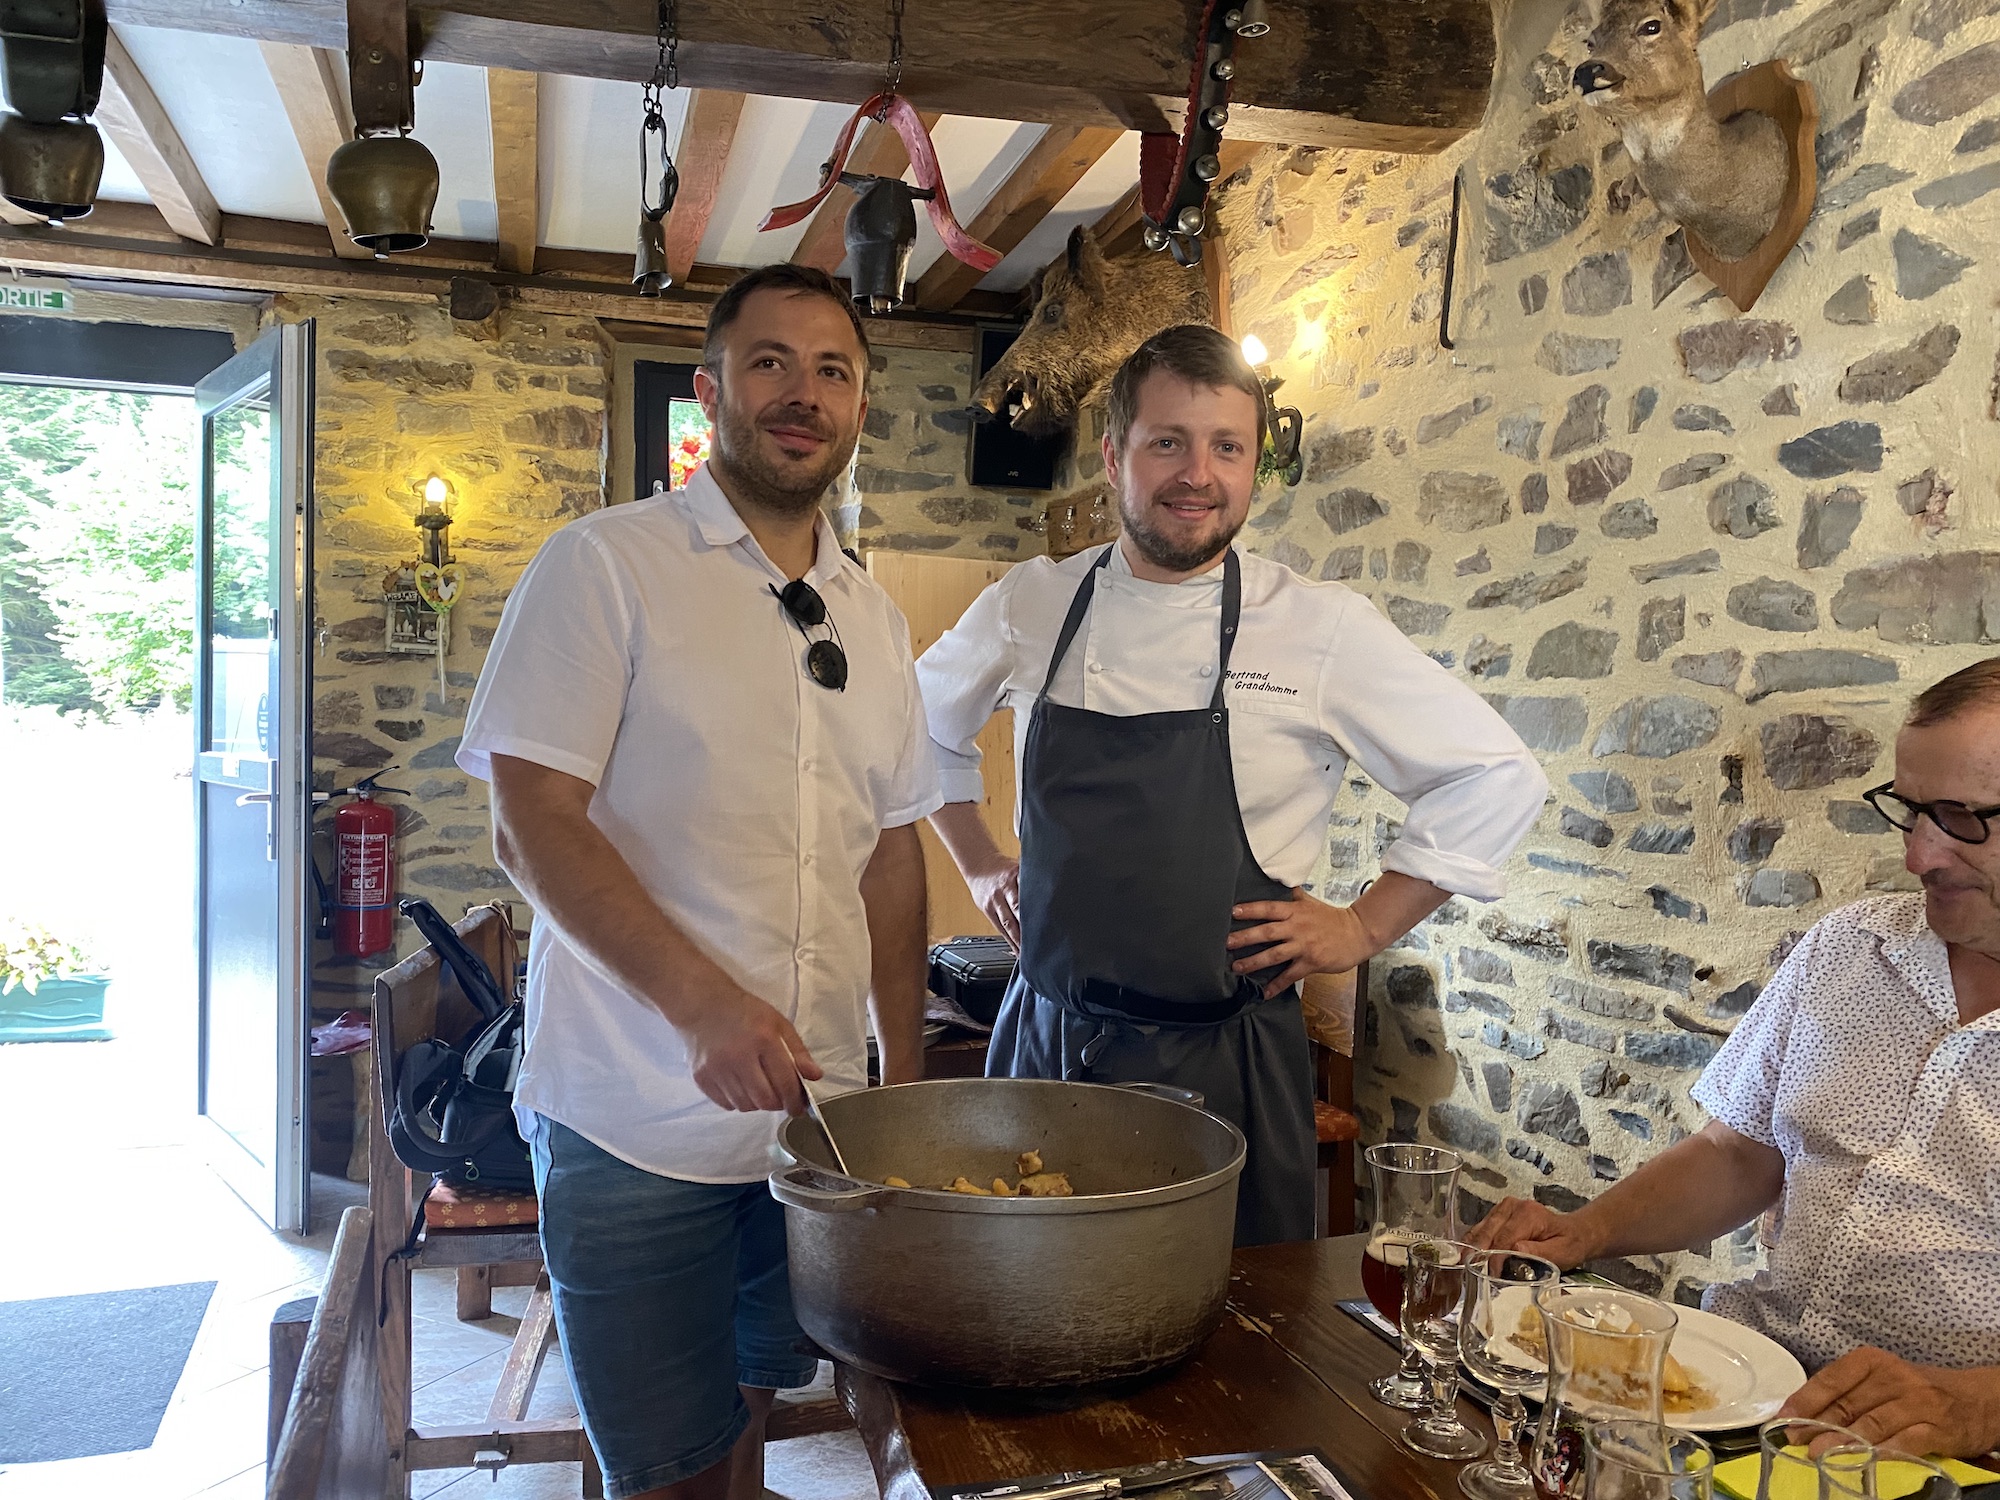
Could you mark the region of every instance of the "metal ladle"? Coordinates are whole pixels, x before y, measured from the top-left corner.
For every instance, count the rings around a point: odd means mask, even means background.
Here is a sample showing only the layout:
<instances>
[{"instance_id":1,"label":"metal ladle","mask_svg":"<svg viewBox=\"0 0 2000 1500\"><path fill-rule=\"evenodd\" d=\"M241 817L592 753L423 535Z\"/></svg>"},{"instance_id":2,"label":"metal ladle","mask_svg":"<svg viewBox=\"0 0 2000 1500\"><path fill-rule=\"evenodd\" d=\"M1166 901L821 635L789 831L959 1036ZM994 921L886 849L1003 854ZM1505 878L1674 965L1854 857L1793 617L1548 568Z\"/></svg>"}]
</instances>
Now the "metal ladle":
<instances>
[{"instance_id":1,"label":"metal ladle","mask_svg":"<svg viewBox=\"0 0 2000 1500\"><path fill-rule=\"evenodd\" d=\"M819 1128L831 1152L835 1166L842 1175L852 1178L854 1175L848 1167L837 1143L814 1096L811 1083L800 1073L800 1083L808 1103L808 1112Z\"/></svg>"}]
</instances>

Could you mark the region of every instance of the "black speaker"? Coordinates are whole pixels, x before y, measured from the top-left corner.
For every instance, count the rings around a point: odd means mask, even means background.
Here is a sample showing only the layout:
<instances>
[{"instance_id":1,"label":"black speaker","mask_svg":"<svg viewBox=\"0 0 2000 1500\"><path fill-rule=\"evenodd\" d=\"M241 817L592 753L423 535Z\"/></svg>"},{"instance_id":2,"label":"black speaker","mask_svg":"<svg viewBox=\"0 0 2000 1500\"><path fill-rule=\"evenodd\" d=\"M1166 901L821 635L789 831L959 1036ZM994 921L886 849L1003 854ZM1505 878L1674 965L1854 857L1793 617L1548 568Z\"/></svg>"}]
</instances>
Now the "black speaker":
<instances>
[{"instance_id":1,"label":"black speaker","mask_svg":"<svg viewBox=\"0 0 2000 1500\"><path fill-rule=\"evenodd\" d=\"M974 423L971 430L970 479L974 485L1019 490L1048 490L1053 488L1056 463L1068 444L1067 434L1058 433L1043 437L1028 437L1013 429L1003 418ZM982 326L977 331L976 378L982 378L1002 357L1021 331L1016 325Z\"/></svg>"}]
</instances>

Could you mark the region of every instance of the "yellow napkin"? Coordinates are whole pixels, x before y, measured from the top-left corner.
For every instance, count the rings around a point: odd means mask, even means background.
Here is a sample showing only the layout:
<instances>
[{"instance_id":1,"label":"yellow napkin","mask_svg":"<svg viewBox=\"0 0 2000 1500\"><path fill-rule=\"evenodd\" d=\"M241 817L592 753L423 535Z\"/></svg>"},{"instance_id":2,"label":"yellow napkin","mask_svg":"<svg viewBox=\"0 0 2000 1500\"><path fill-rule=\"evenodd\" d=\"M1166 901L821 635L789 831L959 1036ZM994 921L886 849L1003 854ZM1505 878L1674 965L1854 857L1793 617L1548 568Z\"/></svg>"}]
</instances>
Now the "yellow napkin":
<instances>
[{"instance_id":1,"label":"yellow napkin","mask_svg":"<svg viewBox=\"0 0 2000 1500\"><path fill-rule=\"evenodd\" d=\"M1760 1454L1753 1452L1716 1465L1714 1473L1715 1486L1740 1500L1755 1500L1760 1472ZM1877 1463L1878 1500L1903 1500L1919 1490L1929 1474L1917 1466L1886 1458ZM1809 1469L1788 1465L1774 1476L1770 1500L1816 1500L1817 1488ZM1940 1467L1962 1487L2000 1480L2000 1474L1954 1459L1936 1459ZM1788 1453L1802 1458L1805 1452L1803 1444L1786 1449Z\"/></svg>"}]
</instances>

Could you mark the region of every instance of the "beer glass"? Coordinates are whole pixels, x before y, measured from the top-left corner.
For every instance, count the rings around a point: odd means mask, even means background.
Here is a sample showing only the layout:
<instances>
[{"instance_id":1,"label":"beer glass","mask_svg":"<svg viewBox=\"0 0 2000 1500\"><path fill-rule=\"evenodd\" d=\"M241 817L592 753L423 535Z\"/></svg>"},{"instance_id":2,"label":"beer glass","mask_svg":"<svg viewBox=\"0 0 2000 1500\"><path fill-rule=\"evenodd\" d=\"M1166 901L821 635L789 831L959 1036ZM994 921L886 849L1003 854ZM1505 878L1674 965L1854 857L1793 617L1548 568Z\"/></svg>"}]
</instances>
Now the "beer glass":
<instances>
[{"instance_id":1,"label":"beer glass","mask_svg":"<svg viewBox=\"0 0 2000 1500\"><path fill-rule=\"evenodd\" d=\"M1587 1430L1586 1490L1592 1500L1712 1500L1714 1455L1706 1442L1696 1435L1652 1422L1626 1419L1595 1422Z\"/></svg>"},{"instance_id":2,"label":"beer glass","mask_svg":"<svg viewBox=\"0 0 2000 1500\"><path fill-rule=\"evenodd\" d=\"M1819 1421L1781 1418L1766 1422L1760 1429L1758 1500L1870 1500L1877 1494L1876 1451L1869 1441L1850 1429ZM1812 1444L1830 1435L1835 1443L1815 1458L1808 1453Z\"/></svg>"},{"instance_id":3,"label":"beer glass","mask_svg":"<svg viewBox=\"0 0 2000 1500\"><path fill-rule=\"evenodd\" d=\"M1461 1158L1455 1153L1438 1147L1395 1143L1369 1147L1363 1155L1372 1176L1375 1221L1362 1264L1362 1283L1375 1310L1399 1330L1402 1316L1404 1267L1410 1242L1426 1236L1455 1241L1458 1231L1454 1192ZM1396 1371L1371 1383L1371 1393L1386 1406L1415 1411L1424 1409L1429 1400L1419 1352L1404 1338L1402 1362Z\"/></svg>"},{"instance_id":4,"label":"beer glass","mask_svg":"<svg viewBox=\"0 0 2000 1500\"><path fill-rule=\"evenodd\" d=\"M1466 1368L1482 1382L1501 1393L1490 1411L1497 1437L1495 1458L1460 1471L1459 1488L1471 1500L1534 1500L1532 1476L1524 1463L1519 1439L1527 1418L1523 1394L1543 1383L1547 1361L1521 1341L1523 1313L1539 1334L1541 1317L1533 1299L1537 1290L1560 1281L1560 1270L1546 1259L1513 1252L1479 1251L1467 1265L1460 1328L1460 1352Z\"/></svg>"},{"instance_id":5,"label":"beer glass","mask_svg":"<svg viewBox=\"0 0 2000 1500\"><path fill-rule=\"evenodd\" d=\"M1670 1305L1635 1293L1586 1285L1549 1285L1535 1292L1547 1351L1548 1385L1529 1468L1540 1500L1581 1500L1586 1492L1586 1429L1591 1422L1632 1417L1658 1425L1663 1419L1663 1365L1679 1317Z\"/></svg>"}]
</instances>

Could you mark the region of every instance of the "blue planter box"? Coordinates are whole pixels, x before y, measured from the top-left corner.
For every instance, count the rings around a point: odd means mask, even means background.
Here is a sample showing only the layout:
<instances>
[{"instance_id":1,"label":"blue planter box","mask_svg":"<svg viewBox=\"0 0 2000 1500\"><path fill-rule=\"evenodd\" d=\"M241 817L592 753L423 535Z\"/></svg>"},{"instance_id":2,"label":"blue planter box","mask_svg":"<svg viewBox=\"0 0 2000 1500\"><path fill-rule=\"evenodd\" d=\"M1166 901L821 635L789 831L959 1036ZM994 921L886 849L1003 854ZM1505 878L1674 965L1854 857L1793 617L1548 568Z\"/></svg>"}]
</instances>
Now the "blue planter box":
<instances>
[{"instance_id":1,"label":"blue planter box","mask_svg":"<svg viewBox=\"0 0 2000 1500\"><path fill-rule=\"evenodd\" d=\"M39 1041L90 1041L110 1039L112 1032L104 1023L104 996L111 979L102 975L80 975L44 981L33 995L20 987L0 997L0 1043Z\"/></svg>"}]
</instances>

